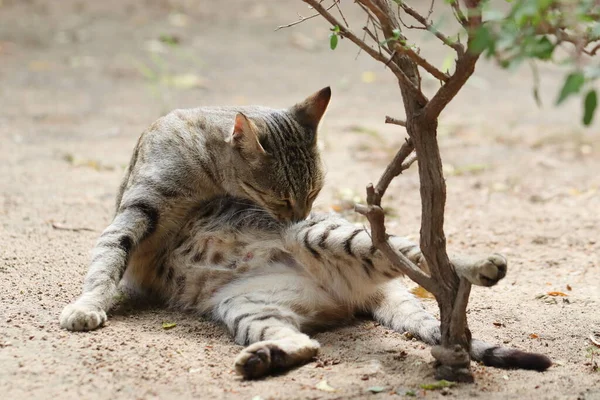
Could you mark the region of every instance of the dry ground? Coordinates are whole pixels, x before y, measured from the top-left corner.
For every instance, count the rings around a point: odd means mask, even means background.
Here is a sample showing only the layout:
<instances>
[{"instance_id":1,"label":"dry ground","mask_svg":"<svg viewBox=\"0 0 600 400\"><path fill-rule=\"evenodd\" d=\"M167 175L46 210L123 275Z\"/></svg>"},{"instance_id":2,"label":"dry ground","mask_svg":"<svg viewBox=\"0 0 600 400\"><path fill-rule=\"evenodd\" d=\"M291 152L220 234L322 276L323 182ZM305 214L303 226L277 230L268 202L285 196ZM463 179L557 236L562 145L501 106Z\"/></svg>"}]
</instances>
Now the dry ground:
<instances>
[{"instance_id":1,"label":"dry ground","mask_svg":"<svg viewBox=\"0 0 600 400\"><path fill-rule=\"evenodd\" d=\"M399 398L406 389L415 389L418 397L439 398L441 393L419 391L419 384L432 381L429 349L368 321L317 335L324 348L319 360L284 375L255 382L242 381L232 373L232 361L239 350L220 327L184 314L153 308L125 308L113 314L107 326L93 333L70 333L59 329L57 319L62 307L78 295L92 244L111 219L116 188L138 134L150 123L169 109L201 105L255 103L284 107L329 84L335 95L320 136L328 169L327 186L316 207L325 210L336 204L339 190L361 194L366 183L377 176L405 134L399 128L382 124L384 113L402 115L398 94L390 73L361 55L345 40L334 53L328 49L326 25L317 18L293 29L274 32L273 27L296 19L296 10L306 11L299 1L57 1L5 0L0 2L0 327L0 392L5 399L36 398L134 399L169 398L312 399ZM477 383L450 389L449 398L569 399L600 399L600 372L591 372L588 335L600 329L600 194L600 125L584 130L580 126L580 105L574 101L557 110L551 106L562 75L556 68L542 67L542 95L547 107L538 110L531 96L531 80L527 68L510 75L482 62L472 80L440 121L440 140L448 177L447 233L451 251L476 252L502 251L511 259L507 278L493 289L474 289L469 315L473 333L483 339L547 354L557 363L548 372L507 371L475 366ZM419 207L416 171L409 171L392 184L386 203L395 212L391 225L395 233L415 236L418 231ZM440 63L448 53L430 39L423 50ZM170 47L157 40L162 35L175 35L180 44ZM323 379L338 391L329 393L314 388ZM537 298L551 291L565 292L565 298ZM387 388L376 396L365 391L374 385ZM164 331L162 321L177 322L177 328ZM74 231L53 228L60 227L90 229Z\"/></svg>"}]
</instances>

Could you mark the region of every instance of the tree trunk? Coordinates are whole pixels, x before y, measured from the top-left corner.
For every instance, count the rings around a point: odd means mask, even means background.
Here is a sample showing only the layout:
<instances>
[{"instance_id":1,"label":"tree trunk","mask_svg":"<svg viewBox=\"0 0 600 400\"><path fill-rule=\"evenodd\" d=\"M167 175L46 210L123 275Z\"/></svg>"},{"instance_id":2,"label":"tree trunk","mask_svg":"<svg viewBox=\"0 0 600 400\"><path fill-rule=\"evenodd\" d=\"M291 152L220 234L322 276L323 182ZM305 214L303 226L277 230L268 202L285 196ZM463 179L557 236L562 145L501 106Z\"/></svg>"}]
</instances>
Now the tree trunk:
<instances>
[{"instance_id":1,"label":"tree trunk","mask_svg":"<svg viewBox=\"0 0 600 400\"><path fill-rule=\"evenodd\" d=\"M439 286L439 292L434 294L439 305L441 326L441 347L433 348L432 353L440 364L436 372L436 378L456 381L473 382L473 377L469 369L470 363L469 355L471 336L466 319L466 307L470 290L470 283L459 279L450 263L446 250L446 240L443 228L446 196L446 188L437 138L437 120L429 119L420 113L407 113L407 131L413 142L418 159L421 201L422 207L420 241L421 250L428 264L431 276L436 280ZM442 352L444 356L436 356Z\"/></svg>"}]
</instances>

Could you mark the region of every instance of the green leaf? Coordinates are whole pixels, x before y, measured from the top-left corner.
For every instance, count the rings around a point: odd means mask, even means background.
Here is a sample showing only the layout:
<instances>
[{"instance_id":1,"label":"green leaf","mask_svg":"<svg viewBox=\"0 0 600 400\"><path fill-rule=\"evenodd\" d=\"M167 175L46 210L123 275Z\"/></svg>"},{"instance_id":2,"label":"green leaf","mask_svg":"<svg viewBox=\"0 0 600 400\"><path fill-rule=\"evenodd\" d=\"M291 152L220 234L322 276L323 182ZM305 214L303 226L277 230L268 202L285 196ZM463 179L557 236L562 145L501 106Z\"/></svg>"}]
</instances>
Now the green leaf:
<instances>
[{"instance_id":1,"label":"green leaf","mask_svg":"<svg viewBox=\"0 0 600 400\"><path fill-rule=\"evenodd\" d=\"M471 42L469 46L469 51L476 53L481 53L487 50L489 53L493 53L495 48L495 40L492 34L486 26L482 26L476 31L474 39Z\"/></svg>"},{"instance_id":2,"label":"green leaf","mask_svg":"<svg viewBox=\"0 0 600 400\"><path fill-rule=\"evenodd\" d=\"M584 113L583 122L586 126L590 125L593 119L594 114L597 107L597 95L596 91L592 89L587 94L584 100Z\"/></svg>"},{"instance_id":3,"label":"green leaf","mask_svg":"<svg viewBox=\"0 0 600 400\"><path fill-rule=\"evenodd\" d=\"M172 329L172 328L176 327L177 324L176 323L164 322L162 324L162 328L166 330Z\"/></svg>"},{"instance_id":4,"label":"green leaf","mask_svg":"<svg viewBox=\"0 0 600 400\"><path fill-rule=\"evenodd\" d=\"M440 389L453 387L455 384L454 382L450 382L446 380L441 380L431 384L422 384L419 386L423 389L428 390L440 390Z\"/></svg>"},{"instance_id":5,"label":"green leaf","mask_svg":"<svg viewBox=\"0 0 600 400\"><path fill-rule=\"evenodd\" d=\"M547 36L542 36L541 38L537 39L533 45L530 50L530 56L544 60L548 60L551 59L555 46L548 38Z\"/></svg>"},{"instance_id":6,"label":"green leaf","mask_svg":"<svg viewBox=\"0 0 600 400\"><path fill-rule=\"evenodd\" d=\"M386 390L386 387L380 386L374 386L366 389L368 391L372 393L380 393Z\"/></svg>"},{"instance_id":7,"label":"green leaf","mask_svg":"<svg viewBox=\"0 0 600 400\"><path fill-rule=\"evenodd\" d=\"M338 35L335 33L331 33L330 36L330 46L331 50L335 50L336 46L337 48L338 40Z\"/></svg>"},{"instance_id":8,"label":"green leaf","mask_svg":"<svg viewBox=\"0 0 600 400\"><path fill-rule=\"evenodd\" d=\"M556 106L560 104L567 98L571 95L579 92L585 81L583 73L579 72L575 72L568 75L564 83L556 102Z\"/></svg>"}]
</instances>

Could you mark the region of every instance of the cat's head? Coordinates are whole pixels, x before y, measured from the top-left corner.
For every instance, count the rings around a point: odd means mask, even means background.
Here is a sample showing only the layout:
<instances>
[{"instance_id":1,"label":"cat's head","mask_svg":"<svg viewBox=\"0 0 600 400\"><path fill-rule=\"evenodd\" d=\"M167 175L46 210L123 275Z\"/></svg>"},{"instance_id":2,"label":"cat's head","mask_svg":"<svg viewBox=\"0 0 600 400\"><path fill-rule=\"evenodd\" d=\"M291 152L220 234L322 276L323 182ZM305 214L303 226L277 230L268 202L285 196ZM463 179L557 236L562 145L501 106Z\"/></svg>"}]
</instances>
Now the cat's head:
<instances>
[{"instance_id":1,"label":"cat's head","mask_svg":"<svg viewBox=\"0 0 600 400\"><path fill-rule=\"evenodd\" d=\"M268 110L250 117L240 113L236 115L234 127L230 139L230 143L235 151L234 166L241 193L251 199L266 209L276 218L283 221L297 221L305 219L310 212L314 200L323 186L324 174L317 143L317 129L329 103L331 91L328 86L287 110Z\"/></svg>"}]
</instances>

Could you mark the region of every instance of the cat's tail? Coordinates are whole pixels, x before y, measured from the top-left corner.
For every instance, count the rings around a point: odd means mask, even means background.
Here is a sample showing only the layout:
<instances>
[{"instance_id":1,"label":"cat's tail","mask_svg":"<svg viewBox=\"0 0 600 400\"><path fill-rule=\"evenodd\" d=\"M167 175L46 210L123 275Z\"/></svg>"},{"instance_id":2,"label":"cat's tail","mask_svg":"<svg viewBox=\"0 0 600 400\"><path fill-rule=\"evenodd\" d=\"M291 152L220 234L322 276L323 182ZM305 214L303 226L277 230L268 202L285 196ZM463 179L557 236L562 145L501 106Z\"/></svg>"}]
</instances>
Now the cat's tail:
<instances>
[{"instance_id":1,"label":"cat's tail","mask_svg":"<svg viewBox=\"0 0 600 400\"><path fill-rule=\"evenodd\" d=\"M544 371L552 365L552 361L547 356L540 354L526 352L512 348L508 348L490 344L480 340L473 339L471 342L471 358L475 361L479 361L488 366L507 369L522 369L540 371Z\"/></svg>"}]
</instances>

